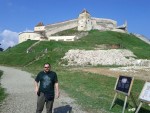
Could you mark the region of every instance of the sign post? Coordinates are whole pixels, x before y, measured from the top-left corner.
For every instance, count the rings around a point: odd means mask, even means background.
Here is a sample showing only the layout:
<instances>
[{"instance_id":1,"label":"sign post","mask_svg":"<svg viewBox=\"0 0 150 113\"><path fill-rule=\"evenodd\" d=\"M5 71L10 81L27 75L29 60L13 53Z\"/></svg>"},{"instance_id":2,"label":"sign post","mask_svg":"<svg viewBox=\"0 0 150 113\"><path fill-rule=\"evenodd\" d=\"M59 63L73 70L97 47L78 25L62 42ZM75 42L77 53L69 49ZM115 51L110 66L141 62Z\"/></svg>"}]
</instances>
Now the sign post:
<instances>
[{"instance_id":1,"label":"sign post","mask_svg":"<svg viewBox=\"0 0 150 113\"><path fill-rule=\"evenodd\" d=\"M141 101L135 113L138 113L143 103L144 102L150 104L150 82L145 82L144 86L140 94L139 99Z\"/></svg>"},{"instance_id":2,"label":"sign post","mask_svg":"<svg viewBox=\"0 0 150 113\"><path fill-rule=\"evenodd\" d=\"M116 91L116 93L112 102L110 109L110 111L113 106L115 102L117 95L117 93L121 93L125 95L125 99L123 108L122 113L124 113L127 101L127 99L130 94L134 79L134 77L124 76L120 75L117 80L116 83L114 90Z\"/></svg>"},{"instance_id":3,"label":"sign post","mask_svg":"<svg viewBox=\"0 0 150 113\"><path fill-rule=\"evenodd\" d=\"M140 102L140 103L135 113L138 113L143 103L144 102Z\"/></svg>"},{"instance_id":4,"label":"sign post","mask_svg":"<svg viewBox=\"0 0 150 113\"><path fill-rule=\"evenodd\" d=\"M113 106L117 96L117 92L116 92L113 100L111 105L110 109L110 111Z\"/></svg>"}]
</instances>

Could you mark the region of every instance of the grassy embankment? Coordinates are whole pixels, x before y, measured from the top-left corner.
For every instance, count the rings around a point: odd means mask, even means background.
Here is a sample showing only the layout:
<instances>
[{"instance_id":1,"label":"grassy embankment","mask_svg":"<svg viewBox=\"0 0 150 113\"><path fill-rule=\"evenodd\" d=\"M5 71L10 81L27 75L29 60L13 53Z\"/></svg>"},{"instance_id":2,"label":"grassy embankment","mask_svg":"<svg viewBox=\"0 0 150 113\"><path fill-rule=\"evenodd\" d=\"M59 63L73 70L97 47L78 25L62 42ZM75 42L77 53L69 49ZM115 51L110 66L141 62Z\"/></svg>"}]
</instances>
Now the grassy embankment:
<instances>
[{"instance_id":1,"label":"grassy embankment","mask_svg":"<svg viewBox=\"0 0 150 113\"><path fill-rule=\"evenodd\" d=\"M40 42L39 44L32 48L32 52L28 54L26 53L26 49L36 41L28 41L18 45L2 53L0 53L0 64L5 65L15 66L18 67L22 67L26 65L30 62L34 60L38 57L44 53L45 48L47 48L48 52L44 57L30 65L23 68L35 74L40 70L42 69L42 65L46 62L50 62L52 65L54 70L57 72L60 83L60 87L66 91L71 97L75 98L80 105L85 109L89 111L95 112L95 113L100 110L109 112L109 108L115 93L113 89L115 84L116 78L95 74L90 73L71 70L70 66L66 68L59 65L62 63L61 59L69 49L84 49L89 50L94 49L97 45L106 44L120 44L122 48L128 49L132 51L137 57L137 58L150 59L150 45L147 44L143 42L139 39L132 35L125 34L113 32L105 32L91 31L88 36L81 38L81 39L74 42L57 42L53 41L47 42ZM133 85L132 92L134 98L137 104L138 104L138 96L141 91L142 87L143 87L144 81L139 80L135 80ZM110 111L117 113L117 112L121 112L123 104L124 98L124 96L120 94L118 98L115 107ZM129 98L126 113L128 108L132 108L134 106L132 102L131 98ZM144 105L141 113L145 111L145 113L150 111L150 108L146 105Z\"/></svg>"},{"instance_id":2,"label":"grassy embankment","mask_svg":"<svg viewBox=\"0 0 150 113\"><path fill-rule=\"evenodd\" d=\"M0 103L3 101L6 96L6 94L4 88L1 87L1 83L0 85ZM0 80L2 75L3 75L3 71L0 70Z\"/></svg>"}]
</instances>

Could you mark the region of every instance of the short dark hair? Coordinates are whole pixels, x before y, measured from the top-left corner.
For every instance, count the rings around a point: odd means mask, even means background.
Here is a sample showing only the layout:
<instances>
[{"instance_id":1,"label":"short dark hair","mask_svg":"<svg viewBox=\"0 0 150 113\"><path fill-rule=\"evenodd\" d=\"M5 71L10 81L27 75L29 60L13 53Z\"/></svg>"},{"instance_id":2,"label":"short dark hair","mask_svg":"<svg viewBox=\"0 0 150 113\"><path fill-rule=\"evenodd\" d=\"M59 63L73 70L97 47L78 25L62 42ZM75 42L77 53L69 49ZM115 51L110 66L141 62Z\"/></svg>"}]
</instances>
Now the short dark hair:
<instances>
[{"instance_id":1,"label":"short dark hair","mask_svg":"<svg viewBox=\"0 0 150 113\"><path fill-rule=\"evenodd\" d=\"M44 66L46 65L50 65L48 66L51 67L50 63L45 63Z\"/></svg>"}]
</instances>

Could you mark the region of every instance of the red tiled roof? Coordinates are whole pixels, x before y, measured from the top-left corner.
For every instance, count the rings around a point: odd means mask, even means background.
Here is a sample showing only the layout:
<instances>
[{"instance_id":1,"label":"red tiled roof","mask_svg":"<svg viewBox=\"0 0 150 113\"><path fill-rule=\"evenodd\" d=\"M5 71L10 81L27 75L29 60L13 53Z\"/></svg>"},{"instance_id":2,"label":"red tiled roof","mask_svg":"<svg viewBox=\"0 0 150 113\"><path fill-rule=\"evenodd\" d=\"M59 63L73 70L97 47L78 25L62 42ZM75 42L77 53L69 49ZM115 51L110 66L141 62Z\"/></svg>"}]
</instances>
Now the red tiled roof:
<instances>
[{"instance_id":1,"label":"red tiled roof","mask_svg":"<svg viewBox=\"0 0 150 113\"><path fill-rule=\"evenodd\" d=\"M85 13L85 12L89 14L89 12L85 9L80 13Z\"/></svg>"},{"instance_id":2,"label":"red tiled roof","mask_svg":"<svg viewBox=\"0 0 150 113\"><path fill-rule=\"evenodd\" d=\"M45 25L41 22L39 22L36 26L36 27L40 26L44 26Z\"/></svg>"}]
</instances>

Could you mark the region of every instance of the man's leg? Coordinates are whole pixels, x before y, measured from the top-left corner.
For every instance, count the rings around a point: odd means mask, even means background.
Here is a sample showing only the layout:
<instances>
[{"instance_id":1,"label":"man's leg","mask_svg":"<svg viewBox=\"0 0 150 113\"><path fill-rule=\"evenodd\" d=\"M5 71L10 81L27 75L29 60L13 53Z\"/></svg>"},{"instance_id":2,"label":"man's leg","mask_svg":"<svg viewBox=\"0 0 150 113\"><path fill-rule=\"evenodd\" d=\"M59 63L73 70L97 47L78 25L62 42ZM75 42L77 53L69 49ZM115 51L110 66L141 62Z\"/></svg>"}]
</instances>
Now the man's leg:
<instances>
[{"instance_id":1,"label":"man's leg","mask_svg":"<svg viewBox=\"0 0 150 113\"><path fill-rule=\"evenodd\" d=\"M46 101L46 107L47 113L52 113L53 104L54 100L50 101Z\"/></svg>"},{"instance_id":2,"label":"man's leg","mask_svg":"<svg viewBox=\"0 0 150 113\"><path fill-rule=\"evenodd\" d=\"M37 108L36 113L42 113L44 106L45 102L45 98L44 93L40 92L40 96L38 96L37 104Z\"/></svg>"}]
</instances>

